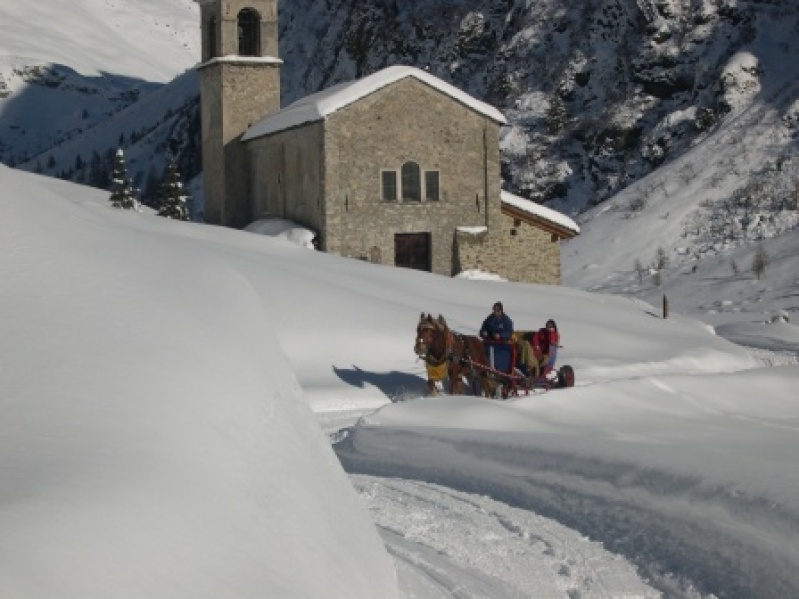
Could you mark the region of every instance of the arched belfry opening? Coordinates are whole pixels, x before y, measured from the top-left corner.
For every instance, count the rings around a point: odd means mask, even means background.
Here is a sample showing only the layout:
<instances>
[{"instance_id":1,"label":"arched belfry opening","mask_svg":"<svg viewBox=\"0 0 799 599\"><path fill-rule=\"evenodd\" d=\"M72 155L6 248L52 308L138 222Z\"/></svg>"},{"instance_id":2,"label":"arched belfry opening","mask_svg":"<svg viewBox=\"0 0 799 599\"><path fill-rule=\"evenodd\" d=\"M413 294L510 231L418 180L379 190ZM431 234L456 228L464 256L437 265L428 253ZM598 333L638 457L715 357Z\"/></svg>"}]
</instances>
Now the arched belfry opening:
<instances>
[{"instance_id":1,"label":"arched belfry opening","mask_svg":"<svg viewBox=\"0 0 799 599\"><path fill-rule=\"evenodd\" d=\"M247 8L240 11L237 18L238 32L238 55L243 56L260 56L261 45L260 34L260 16L254 9Z\"/></svg>"}]
</instances>

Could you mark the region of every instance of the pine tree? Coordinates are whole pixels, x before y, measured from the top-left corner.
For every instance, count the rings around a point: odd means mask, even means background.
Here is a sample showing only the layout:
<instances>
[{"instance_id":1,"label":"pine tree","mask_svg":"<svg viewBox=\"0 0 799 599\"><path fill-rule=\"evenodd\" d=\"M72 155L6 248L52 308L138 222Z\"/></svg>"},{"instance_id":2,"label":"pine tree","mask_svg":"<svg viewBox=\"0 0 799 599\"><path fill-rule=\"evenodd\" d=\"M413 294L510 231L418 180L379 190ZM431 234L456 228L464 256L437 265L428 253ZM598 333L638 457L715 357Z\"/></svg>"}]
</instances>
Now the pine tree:
<instances>
[{"instance_id":1,"label":"pine tree","mask_svg":"<svg viewBox=\"0 0 799 599\"><path fill-rule=\"evenodd\" d=\"M157 215L177 220L188 221L189 217L188 203L190 199L181 182L176 162L172 158L167 168L161 188L160 208Z\"/></svg>"},{"instance_id":2,"label":"pine tree","mask_svg":"<svg viewBox=\"0 0 799 599\"><path fill-rule=\"evenodd\" d=\"M113 207L129 210L138 208L138 203L134 196L132 181L128 178L123 151L118 148L114 161L112 185L112 192L109 199Z\"/></svg>"}]
</instances>

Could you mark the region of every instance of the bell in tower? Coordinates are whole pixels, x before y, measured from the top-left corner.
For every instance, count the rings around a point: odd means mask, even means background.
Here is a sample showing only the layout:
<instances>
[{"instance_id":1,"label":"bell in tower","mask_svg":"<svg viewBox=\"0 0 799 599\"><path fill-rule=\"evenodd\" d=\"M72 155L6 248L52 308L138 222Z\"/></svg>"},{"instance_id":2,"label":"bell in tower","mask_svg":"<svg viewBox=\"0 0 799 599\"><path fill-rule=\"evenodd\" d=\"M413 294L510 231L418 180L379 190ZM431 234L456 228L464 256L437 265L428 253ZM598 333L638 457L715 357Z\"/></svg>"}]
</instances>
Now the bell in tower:
<instances>
[{"instance_id":1,"label":"bell in tower","mask_svg":"<svg viewBox=\"0 0 799 599\"><path fill-rule=\"evenodd\" d=\"M240 141L249 126L280 108L280 62L278 58L277 0L196 0L201 8L202 63L197 67L201 78L201 102L203 175L205 222L235 227L246 226L254 217L250 200L248 155Z\"/></svg>"}]
</instances>

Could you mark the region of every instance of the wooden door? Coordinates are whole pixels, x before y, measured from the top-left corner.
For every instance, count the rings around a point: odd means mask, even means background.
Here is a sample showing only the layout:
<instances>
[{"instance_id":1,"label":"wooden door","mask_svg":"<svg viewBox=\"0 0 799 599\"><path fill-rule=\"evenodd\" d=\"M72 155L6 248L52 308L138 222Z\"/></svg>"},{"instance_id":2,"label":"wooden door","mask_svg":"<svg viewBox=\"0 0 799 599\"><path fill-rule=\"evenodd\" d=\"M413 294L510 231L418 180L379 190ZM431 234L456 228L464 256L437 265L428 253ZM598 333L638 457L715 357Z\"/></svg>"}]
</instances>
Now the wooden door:
<instances>
[{"instance_id":1,"label":"wooden door","mask_svg":"<svg viewBox=\"0 0 799 599\"><path fill-rule=\"evenodd\" d=\"M431 272L431 246L429 233L412 233L408 234L395 234L395 266L407 268L411 268Z\"/></svg>"}]
</instances>

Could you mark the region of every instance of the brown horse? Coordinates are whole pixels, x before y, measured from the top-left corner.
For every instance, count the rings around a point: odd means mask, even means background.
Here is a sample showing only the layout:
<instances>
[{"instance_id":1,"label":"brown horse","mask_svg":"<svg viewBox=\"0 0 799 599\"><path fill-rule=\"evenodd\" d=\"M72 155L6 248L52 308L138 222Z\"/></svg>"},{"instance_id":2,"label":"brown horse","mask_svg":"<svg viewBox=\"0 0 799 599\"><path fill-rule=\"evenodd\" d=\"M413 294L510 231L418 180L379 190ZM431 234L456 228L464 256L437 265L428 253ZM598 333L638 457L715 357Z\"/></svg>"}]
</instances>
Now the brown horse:
<instances>
[{"instance_id":1,"label":"brown horse","mask_svg":"<svg viewBox=\"0 0 799 599\"><path fill-rule=\"evenodd\" d=\"M437 383L449 377L449 366L450 350L453 336L441 314L435 320L431 314L422 313L416 331L416 338L414 349L415 354L424 360L427 368L427 385L430 395L438 395ZM452 382L450 378L450 393L452 393Z\"/></svg>"},{"instance_id":2,"label":"brown horse","mask_svg":"<svg viewBox=\"0 0 799 599\"><path fill-rule=\"evenodd\" d=\"M485 350L485 346L482 339L476 336L454 333L454 340L451 351L450 379L452 383L451 394L463 394L463 380L470 381L471 391L474 395L481 395L485 397L495 397L497 388L497 381L491 374L488 357Z\"/></svg>"},{"instance_id":3,"label":"brown horse","mask_svg":"<svg viewBox=\"0 0 799 599\"><path fill-rule=\"evenodd\" d=\"M493 396L496 389L496 383L489 375L487 370L479 367L488 364L483 342L479 337L462 335L450 330L444 318L440 315L435 319L429 314L422 313L416 331L415 353L424 360L427 366L428 378L427 386L431 395L437 395L436 383L448 377L450 383L449 394L464 394L464 378L471 381L472 391L476 395L478 383L482 394L487 397Z\"/></svg>"}]
</instances>

